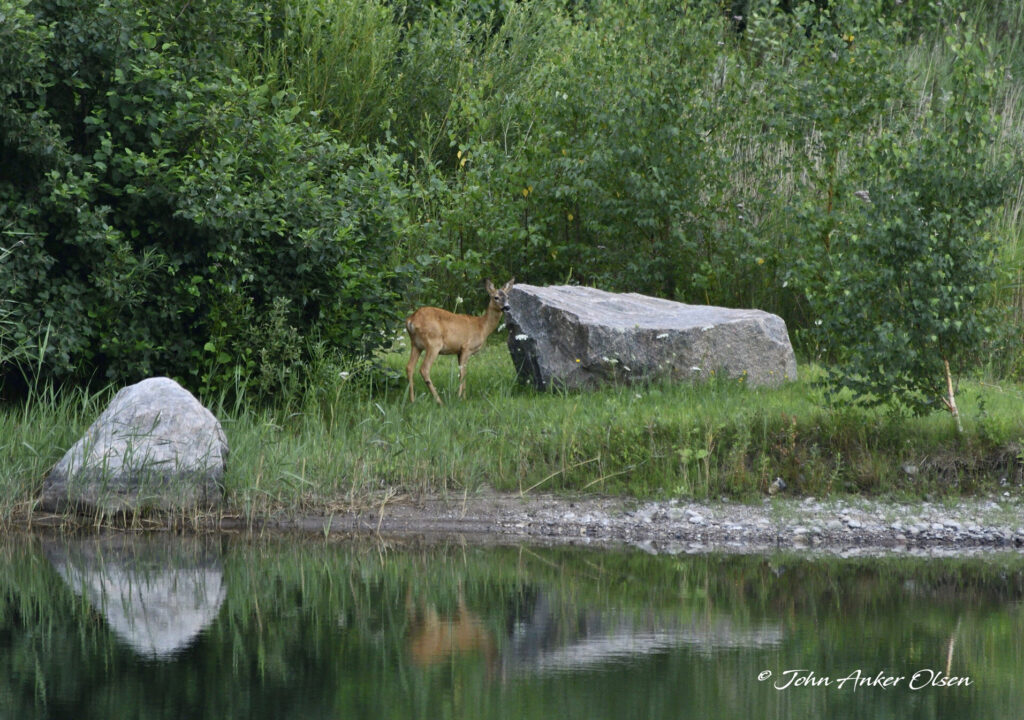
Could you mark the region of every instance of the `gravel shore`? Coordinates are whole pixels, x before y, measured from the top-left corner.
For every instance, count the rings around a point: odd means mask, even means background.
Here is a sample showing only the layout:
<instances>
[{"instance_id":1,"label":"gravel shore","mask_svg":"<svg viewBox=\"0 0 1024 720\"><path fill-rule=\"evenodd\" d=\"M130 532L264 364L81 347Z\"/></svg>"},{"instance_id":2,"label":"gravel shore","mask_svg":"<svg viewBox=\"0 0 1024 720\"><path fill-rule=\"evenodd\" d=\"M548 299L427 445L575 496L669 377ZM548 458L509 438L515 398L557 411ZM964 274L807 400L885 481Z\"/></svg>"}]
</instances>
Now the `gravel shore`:
<instances>
[{"instance_id":1,"label":"gravel shore","mask_svg":"<svg viewBox=\"0 0 1024 720\"><path fill-rule=\"evenodd\" d=\"M384 537L417 536L464 536L468 542L505 543L526 540L545 543L635 545L652 552L667 553L721 551L747 553L789 549L844 554L901 553L920 554L967 554L997 550L1024 551L1024 504L1019 496L1006 495L964 499L954 504L923 502L903 503L862 498L832 499L773 497L759 503L662 501L652 502L592 496L512 495L485 492L465 496L429 497L389 497L359 510L345 510L332 515L268 523L263 526L331 533L377 534Z\"/></svg>"}]
</instances>

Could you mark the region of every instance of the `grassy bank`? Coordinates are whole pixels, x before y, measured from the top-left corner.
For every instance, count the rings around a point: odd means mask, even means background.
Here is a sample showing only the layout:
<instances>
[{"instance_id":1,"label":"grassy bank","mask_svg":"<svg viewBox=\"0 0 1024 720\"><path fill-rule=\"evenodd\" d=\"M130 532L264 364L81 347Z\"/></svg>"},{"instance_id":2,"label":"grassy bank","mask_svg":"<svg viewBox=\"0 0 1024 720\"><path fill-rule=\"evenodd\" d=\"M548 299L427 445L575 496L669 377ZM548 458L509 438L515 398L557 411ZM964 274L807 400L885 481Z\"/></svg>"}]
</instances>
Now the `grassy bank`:
<instances>
[{"instance_id":1,"label":"grassy bank","mask_svg":"<svg viewBox=\"0 0 1024 720\"><path fill-rule=\"evenodd\" d=\"M224 425L231 448L226 484L228 512L253 517L279 512L326 512L392 493L471 493L485 486L517 493L575 490L659 498L758 498L780 477L795 494L862 493L917 497L1014 490L1020 485L1024 416L1020 411L1024 389L975 381L963 383L959 394L965 429L961 436L947 414L904 419L881 411L829 406L813 382L818 369L803 365L800 380L776 389L751 389L728 379L697 386L651 385L575 393L540 393L518 386L504 344L496 337L470 364L466 400L456 399L457 369L451 358L440 359L432 375L447 405L438 408L420 388L416 404L406 402L404 380L375 388L354 373L332 372L333 382L312 383L291 403L269 408L211 403ZM0 408L0 519L11 521L25 516L46 472L103 409L111 393L70 392L40 395L28 404ZM390 367L400 372L407 357L398 350L385 358Z\"/></svg>"}]
</instances>

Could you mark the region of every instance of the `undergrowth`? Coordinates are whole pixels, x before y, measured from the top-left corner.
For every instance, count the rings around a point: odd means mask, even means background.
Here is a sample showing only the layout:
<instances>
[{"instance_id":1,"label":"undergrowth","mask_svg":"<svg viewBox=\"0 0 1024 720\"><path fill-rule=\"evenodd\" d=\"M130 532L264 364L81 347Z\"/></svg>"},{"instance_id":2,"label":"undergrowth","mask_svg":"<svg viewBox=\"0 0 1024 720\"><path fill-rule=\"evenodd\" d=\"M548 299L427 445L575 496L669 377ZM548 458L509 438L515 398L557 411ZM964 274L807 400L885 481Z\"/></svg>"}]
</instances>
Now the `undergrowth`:
<instances>
[{"instance_id":1,"label":"undergrowth","mask_svg":"<svg viewBox=\"0 0 1024 720\"><path fill-rule=\"evenodd\" d=\"M702 385L647 384L578 392L540 393L517 384L507 351L494 339L469 365L467 398L456 398L458 375L455 361L441 357L432 376L446 404L440 408L421 392L417 402L408 404L401 370L406 358L399 347L384 359L393 380L372 382L360 370L326 366L289 402L261 405L224 397L204 399L222 421L230 444L224 513L254 519L283 512L318 513L377 503L397 495L476 493L485 487L515 493L581 491L665 499L761 498L780 477L790 495L851 493L907 497L950 497L1011 489L1021 484L1024 420L1019 413L1022 389L971 380L960 387L963 434L945 413L916 418L848 405L829 405L815 383L821 369L802 364L799 381L776 388L751 388L736 380L716 379ZM110 399L112 388L101 391L40 392L26 404L0 407L0 519L10 521L30 511L47 471L87 428Z\"/></svg>"}]
</instances>

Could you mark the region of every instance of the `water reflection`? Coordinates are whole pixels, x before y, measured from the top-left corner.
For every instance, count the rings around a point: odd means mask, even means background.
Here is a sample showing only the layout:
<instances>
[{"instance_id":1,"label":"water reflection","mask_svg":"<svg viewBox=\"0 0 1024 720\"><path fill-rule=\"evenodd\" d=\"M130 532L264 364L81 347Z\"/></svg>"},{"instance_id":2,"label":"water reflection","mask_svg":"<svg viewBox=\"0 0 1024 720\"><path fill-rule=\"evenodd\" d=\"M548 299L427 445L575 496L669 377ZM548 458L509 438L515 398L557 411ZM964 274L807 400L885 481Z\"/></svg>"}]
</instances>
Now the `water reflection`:
<instances>
[{"instance_id":1,"label":"water reflection","mask_svg":"<svg viewBox=\"0 0 1024 720\"><path fill-rule=\"evenodd\" d=\"M45 542L44 550L50 562L74 593L85 597L105 618L108 625L118 637L142 657L166 659L185 648L215 619L227 593L219 560L206 544L195 538L140 537L123 535L115 535Z\"/></svg>"},{"instance_id":2,"label":"water reflection","mask_svg":"<svg viewBox=\"0 0 1024 720\"><path fill-rule=\"evenodd\" d=\"M646 655L653 655L684 647L709 655L720 649L753 649L780 645L784 631L779 623L762 622L751 624L739 623L720 613L682 618L678 614L605 610L576 605L566 606L545 589L533 588L519 592L530 597L515 615L504 619L505 633L492 632L485 621L487 609L474 612L468 608L460 584L456 612L445 615L429 602L416 606L410 591L406 603L409 655L414 665L425 667L446 663L456 658L463 660L474 658L487 669L488 676L500 675L503 680L517 675L553 672L573 672L607 664L631 664Z\"/></svg>"},{"instance_id":3,"label":"water reflection","mask_svg":"<svg viewBox=\"0 0 1024 720\"><path fill-rule=\"evenodd\" d=\"M569 672L607 664L627 664L637 661L641 656L658 654L685 647L707 654L726 648L761 648L779 645L784 637L781 624L771 622L739 623L720 613L686 617L670 612L632 612L581 607L563 608L546 592L538 590L532 600L528 614L513 621L507 643L501 655L503 675L530 672Z\"/></svg>"},{"instance_id":4,"label":"water reflection","mask_svg":"<svg viewBox=\"0 0 1024 720\"><path fill-rule=\"evenodd\" d=\"M425 602L417 606L413 599L411 590L407 593L406 610L409 625L408 640L409 653L413 663L421 667L427 667L445 662L456 656L478 655L489 670L493 669L497 656L495 636L488 628L482 618L468 609L460 586L458 592L458 605L454 615L442 616L435 605Z\"/></svg>"},{"instance_id":5,"label":"water reflection","mask_svg":"<svg viewBox=\"0 0 1024 720\"><path fill-rule=\"evenodd\" d=\"M690 717L729 720L755 713L764 717L1018 718L1024 702L1024 558L1015 555L989 559L849 559L788 556L666 556L565 548L386 547L280 538L270 541L109 536L101 538L0 541L0 718L304 718L441 718L473 720L551 718ZM908 680L890 688L800 684L780 691L773 683L795 669L821 678L911 676L919 670L972 679L971 686L911 689Z\"/></svg>"}]
</instances>

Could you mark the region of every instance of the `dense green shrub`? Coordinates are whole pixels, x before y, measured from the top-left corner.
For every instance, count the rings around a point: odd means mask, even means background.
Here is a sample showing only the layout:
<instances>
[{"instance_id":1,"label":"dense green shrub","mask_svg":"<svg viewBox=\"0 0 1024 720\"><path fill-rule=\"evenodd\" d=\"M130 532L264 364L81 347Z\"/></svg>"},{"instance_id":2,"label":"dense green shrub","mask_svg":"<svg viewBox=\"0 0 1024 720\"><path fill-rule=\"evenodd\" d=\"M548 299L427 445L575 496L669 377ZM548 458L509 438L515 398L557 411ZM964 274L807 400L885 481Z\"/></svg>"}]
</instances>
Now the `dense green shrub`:
<instances>
[{"instance_id":1,"label":"dense green shrub","mask_svg":"<svg viewBox=\"0 0 1024 720\"><path fill-rule=\"evenodd\" d=\"M543 2L511 6L499 30L485 38L471 22L439 12L409 30L413 42L400 70L405 80L417 107L426 109L408 133L425 185L444 188L432 196L428 214L441 220L424 239L432 277L460 284L467 276L515 274L533 283L572 281L648 292L681 299L695 293L724 301L727 294L713 276L731 261L736 247L718 242L726 174L719 149L710 141L732 96L722 89L714 56L729 31L727 22L714 14L681 12L671 3L645 3L640 7L609 4L604 11L583 17L565 13L561 4ZM423 82L424 69L444 82L430 85Z\"/></svg>"},{"instance_id":2,"label":"dense green shrub","mask_svg":"<svg viewBox=\"0 0 1024 720\"><path fill-rule=\"evenodd\" d=\"M915 142L902 144L886 132L862 149L867 167L863 211L836 234L835 250L830 256L832 273L817 303L822 314L825 342L832 346L836 361L828 370L833 387L850 390L857 401L868 404L893 402L919 413L944 405L956 416L950 376L975 361L991 329L982 305L985 285L992 280L995 243L988 229L993 210L1009 196L1010 158L989 156L998 131L996 119L989 110L997 70L986 66L985 47L969 29L959 28L946 39L956 60L950 91L935 99L911 131Z\"/></svg>"},{"instance_id":3,"label":"dense green shrub","mask_svg":"<svg viewBox=\"0 0 1024 720\"><path fill-rule=\"evenodd\" d=\"M273 390L326 350L359 356L388 341L402 313L421 301L475 312L483 279L585 283L696 302L765 308L785 318L800 350L865 379L848 364L884 324L915 317L913 302L849 315L846 290L865 301L923 282L888 272L904 239L921 255L935 233L947 239L953 304L916 316L929 325L984 327L975 312L982 304L997 309L1001 369L1021 368L1022 189L1002 210L996 186L1021 142L1020 48L1024 14L1000 2L728 0L606 2L602 0L296 0L128 2L124 0L0 0L0 284L0 375L15 376L14 356L36 359L31 373L52 379L119 378L166 371L211 388L239 383ZM943 37L947 25L988 39L973 67L1007 67L983 81L956 75L962 59ZM970 331L947 360L992 352L987 333ZM990 130L956 135L949 115L991 120ZM930 357L931 330L902 344ZM926 277L946 270L928 260Z\"/></svg>"},{"instance_id":4,"label":"dense green shrub","mask_svg":"<svg viewBox=\"0 0 1024 720\"><path fill-rule=\"evenodd\" d=\"M208 387L250 382L260 364L300 362L313 338L347 354L367 353L384 342L384 333L395 321L400 275L392 258L395 212L381 188L399 181L394 157L346 147L325 131L302 121L301 108L289 93L252 84L212 63L200 63L162 35L147 10L125 0L25 2L3 0L3 14L14 18L14 25L3 24L3 114L0 118L0 207L4 240L18 242L0 266L0 284L7 294L11 338L22 347L47 341L38 352L44 361L29 372L53 379L131 380L156 373L168 373ZM280 344L285 337L293 347L267 355L268 340ZM9 377L19 369L7 363L2 373Z\"/></svg>"}]
</instances>

